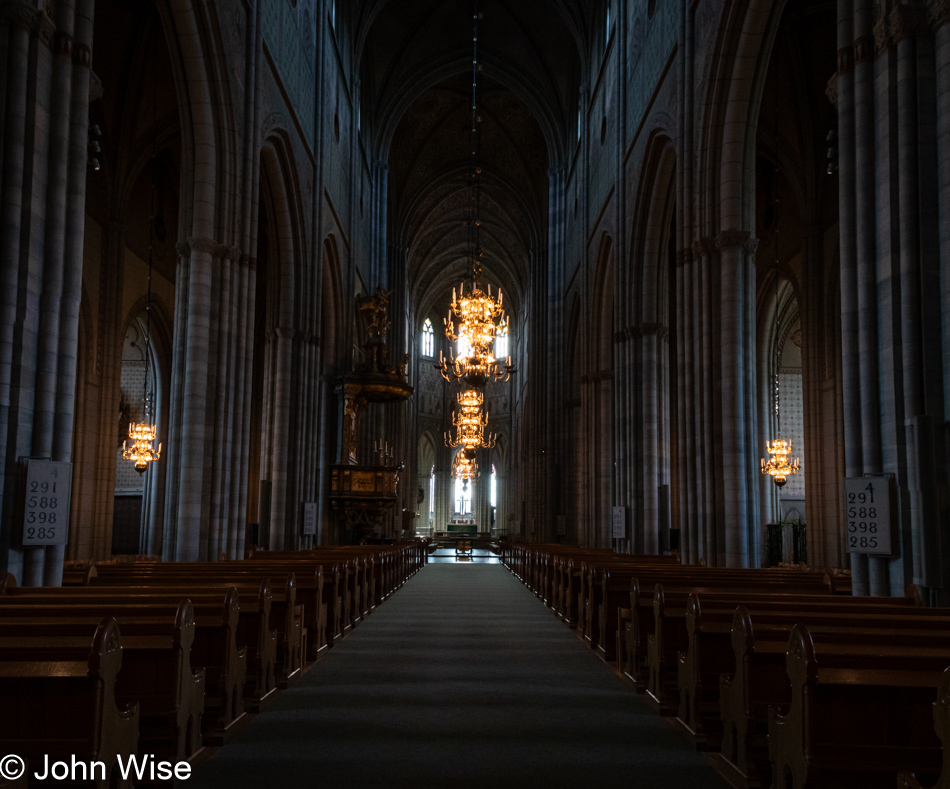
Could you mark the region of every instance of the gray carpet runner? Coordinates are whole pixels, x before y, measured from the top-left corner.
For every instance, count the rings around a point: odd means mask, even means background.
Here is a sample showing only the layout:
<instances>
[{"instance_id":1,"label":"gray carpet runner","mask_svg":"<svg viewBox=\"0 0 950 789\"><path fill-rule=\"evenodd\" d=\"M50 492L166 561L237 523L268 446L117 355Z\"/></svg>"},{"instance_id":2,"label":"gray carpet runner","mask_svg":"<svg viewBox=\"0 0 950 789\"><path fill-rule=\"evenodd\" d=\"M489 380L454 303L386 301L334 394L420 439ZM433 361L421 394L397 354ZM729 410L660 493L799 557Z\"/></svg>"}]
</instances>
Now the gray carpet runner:
<instances>
[{"instance_id":1,"label":"gray carpet runner","mask_svg":"<svg viewBox=\"0 0 950 789\"><path fill-rule=\"evenodd\" d=\"M502 566L482 564L431 564L417 574L306 675L269 706L231 742L195 771L187 789L235 789L241 787L469 787L476 788L625 787L701 789L727 786L695 751Z\"/></svg>"}]
</instances>

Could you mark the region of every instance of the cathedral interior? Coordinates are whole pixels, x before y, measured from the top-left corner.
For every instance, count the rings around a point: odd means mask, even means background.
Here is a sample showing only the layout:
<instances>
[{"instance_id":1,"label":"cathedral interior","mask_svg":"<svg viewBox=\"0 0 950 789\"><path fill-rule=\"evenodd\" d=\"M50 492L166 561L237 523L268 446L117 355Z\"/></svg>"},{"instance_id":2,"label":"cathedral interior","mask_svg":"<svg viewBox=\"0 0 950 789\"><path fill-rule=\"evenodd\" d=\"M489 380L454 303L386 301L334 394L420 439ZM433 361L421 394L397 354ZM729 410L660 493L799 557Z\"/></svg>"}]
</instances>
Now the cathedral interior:
<instances>
[{"instance_id":1,"label":"cathedral interior","mask_svg":"<svg viewBox=\"0 0 950 789\"><path fill-rule=\"evenodd\" d=\"M924 606L950 605L950 242L950 3L936 0L0 0L0 575L19 587L59 587L76 567L148 556L164 564L234 562L252 554L428 545L488 556L489 545L529 588L545 588L520 551L581 549L634 557L675 555L683 565L734 571L792 565L848 578L854 597L901 597L910 586ZM462 303L476 289L492 313L480 345L461 329ZM475 440L460 439L468 389Z\"/></svg>"},{"instance_id":2,"label":"cathedral interior","mask_svg":"<svg viewBox=\"0 0 950 789\"><path fill-rule=\"evenodd\" d=\"M279 550L360 538L330 502L330 467L344 460L345 379L365 355L357 298L389 293L388 349L406 364L412 398L367 406L354 439L362 463L383 445L402 468L396 503L372 532L377 537L432 535L463 514L481 534L653 553L677 545L685 562L751 568L768 563L767 524L806 524L799 541L810 566L850 568L862 593L897 594L914 581L942 600L948 563L946 389L950 368L948 78L944 2L488 0L478 5L475 57L471 9L465 3L316 0L30 2L4 0L3 299L0 565L30 584L57 584L65 561L138 553L182 561L239 557L248 543ZM447 442L459 387L436 367L456 349L443 330L453 290L471 281L476 243L482 282L503 294L511 376L484 384L484 408L494 446L477 450L480 479L459 492ZM19 536L19 493L28 457L72 463L67 544L24 546ZM895 543L888 557L849 551L842 479L867 475L894 481ZM153 424L163 451L142 475L120 454L127 423ZM768 442L782 436L800 465L780 490L759 470Z\"/></svg>"}]
</instances>

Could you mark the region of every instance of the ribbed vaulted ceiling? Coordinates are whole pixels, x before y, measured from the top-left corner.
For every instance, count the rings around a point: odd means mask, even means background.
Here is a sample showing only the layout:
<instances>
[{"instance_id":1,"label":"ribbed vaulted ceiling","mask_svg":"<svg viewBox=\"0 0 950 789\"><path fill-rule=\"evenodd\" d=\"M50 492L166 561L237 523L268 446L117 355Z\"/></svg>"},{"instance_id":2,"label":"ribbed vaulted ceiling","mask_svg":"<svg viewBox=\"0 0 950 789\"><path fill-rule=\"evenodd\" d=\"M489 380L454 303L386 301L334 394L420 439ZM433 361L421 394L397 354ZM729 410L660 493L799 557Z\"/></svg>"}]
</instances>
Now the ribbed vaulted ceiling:
<instances>
[{"instance_id":1,"label":"ribbed vaulted ceiling","mask_svg":"<svg viewBox=\"0 0 950 789\"><path fill-rule=\"evenodd\" d=\"M389 163L390 239L408 249L409 280L416 313L443 312L448 293L470 270L470 239L472 148L471 125L472 5L465 0L436 0L408 3L397 0L366 0L360 10L358 39L363 113L372 117L379 148L374 155ZM478 161L482 169L480 208L484 279L506 289L509 307L516 312L525 289L528 258L542 245L547 230L548 166L564 159L576 121L585 3L562 0L481 0L480 9L478 102L481 117Z\"/></svg>"}]
</instances>

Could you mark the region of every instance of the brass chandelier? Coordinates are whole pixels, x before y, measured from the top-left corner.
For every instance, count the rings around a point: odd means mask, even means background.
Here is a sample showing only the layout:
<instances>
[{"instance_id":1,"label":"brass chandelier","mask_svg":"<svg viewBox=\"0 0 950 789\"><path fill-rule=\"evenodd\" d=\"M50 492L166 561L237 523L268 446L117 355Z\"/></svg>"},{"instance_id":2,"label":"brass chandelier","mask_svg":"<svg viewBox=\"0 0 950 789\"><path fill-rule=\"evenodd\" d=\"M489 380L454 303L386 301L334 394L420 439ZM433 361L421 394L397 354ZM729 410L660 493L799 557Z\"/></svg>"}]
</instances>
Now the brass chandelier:
<instances>
[{"instance_id":1,"label":"brass chandelier","mask_svg":"<svg viewBox=\"0 0 950 789\"><path fill-rule=\"evenodd\" d=\"M463 481L463 490L469 481L473 481L477 479L479 475L478 466L474 457L475 453L474 449L461 449L456 455L452 469L452 476Z\"/></svg>"},{"instance_id":2,"label":"brass chandelier","mask_svg":"<svg viewBox=\"0 0 950 789\"><path fill-rule=\"evenodd\" d=\"M760 473L770 475L775 485L780 488L786 484L787 477L797 474L800 469L800 459L791 457L792 449L791 441L779 437L766 442L767 450L769 457L767 461L764 457L760 459ZM775 362L774 407L778 433L781 433L779 375L779 361L777 349ZM777 335L778 321L778 299L776 295L776 313L775 326ZM778 274L776 270L776 283ZM778 289L776 285L776 294Z\"/></svg>"},{"instance_id":3,"label":"brass chandelier","mask_svg":"<svg viewBox=\"0 0 950 789\"><path fill-rule=\"evenodd\" d=\"M144 416L145 421L140 423L131 423L129 429L129 439L133 443L128 447L128 440L124 441L122 452L123 459L133 461L135 470L141 474L147 469L149 464L160 459L162 446L160 442L156 451L155 442L157 438L157 429L155 424L150 423L149 416L148 401L146 397Z\"/></svg>"},{"instance_id":4,"label":"brass chandelier","mask_svg":"<svg viewBox=\"0 0 950 789\"><path fill-rule=\"evenodd\" d=\"M503 365L499 365L493 353L494 338L507 334L509 329L508 320L504 313L502 292L497 291L497 300L492 296L490 284L484 292L480 285L480 267L476 264L473 268L472 285L467 294L462 282L457 296L454 287L449 315L445 320L445 334L453 344L461 340L460 347L465 350L457 356L451 354L447 360L440 354L440 371L446 380L458 379L471 387L482 387L490 381L507 381L514 370L509 356Z\"/></svg>"},{"instance_id":5,"label":"brass chandelier","mask_svg":"<svg viewBox=\"0 0 950 789\"><path fill-rule=\"evenodd\" d=\"M488 424L488 414L482 412L482 406L484 402L484 394L471 389L458 394L457 398L459 406L458 410L453 413L453 426L457 429L454 438L451 433L445 433L445 445L449 447L461 447L472 450L479 448L494 448L496 441L496 434L485 435L485 429Z\"/></svg>"},{"instance_id":6,"label":"brass chandelier","mask_svg":"<svg viewBox=\"0 0 950 789\"><path fill-rule=\"evenodd\" d=\"M767 444L767 450L770 456L768 461L761 459L761 473L770 475L778 488L785 485L787 477L798 473L800 466L799 458L789 458L792 451L791 442L781 438L777 438Z\"/></svg>"}]
</instances>

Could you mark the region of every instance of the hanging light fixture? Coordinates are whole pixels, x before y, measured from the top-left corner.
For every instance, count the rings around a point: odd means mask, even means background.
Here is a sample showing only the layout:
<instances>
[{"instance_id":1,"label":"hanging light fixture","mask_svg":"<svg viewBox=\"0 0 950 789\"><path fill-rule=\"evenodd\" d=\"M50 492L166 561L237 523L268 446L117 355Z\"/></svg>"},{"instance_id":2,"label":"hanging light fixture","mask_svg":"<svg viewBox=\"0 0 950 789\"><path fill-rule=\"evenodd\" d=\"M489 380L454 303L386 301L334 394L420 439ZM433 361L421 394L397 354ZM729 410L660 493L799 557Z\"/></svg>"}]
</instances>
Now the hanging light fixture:
<instances>
[{"instance_id":1,"label":"hanging light fixture","mask_svg":"<svg viewBox=\"0 0 950 789\"><path fill-rule=\"evenodd\" d=\"M489 434L486 438L485 429L488 424L488 415L481 411L484 400L484 394L471 389L458 394L457 398L459 407L453 414L453 426L457 429L454 438L451 433L445 433L445 444L449 447L457 447L461 446L467 449L488 448L494 448L496 441L496 434Z\"/></svg>"},{"instance_id":2,"label":"hanging light fixture","mask_svg":"<svg viewBox=\"0 0 950 789\"><path fill-rule=\"evenodd\" d=\"M156 169L156 92L157 86L155 76L157 70L153 74L153 108L152 149L150 164L151 172L147 290L145 339L144 344L145 370L143 388L143 421L130 424L129 439L132 443L128 447L128 440L123 443L122 455L125 460L133 461L135 470L141 474L148 468L149 464L160 459L162 446L159 442L156 450L157 426L151 419L151 394L149 390L150 350L150 308L155 217Z\"/></svg>"},{"instance_id":3,"label":"hanging light fixture","mask_svg":"<svg viewBox=\"0 0 950 789\"><path fill-rule=\"evenodd\" d=\"M778 488L785 485L787 477L798 473L800 466L799 458L790 458L792 450L791 442L781 438L777 438L767 444L767 450L770 456L768 462L761 458L761 473L770 475Z\"/></svg>"},{"instance_id":4,"label":"hanging light fixture","mask_svg":"<svg viewBox=\"0 0 950 789\"><path fill-rule=\"evenodd\" d=\"M494 337L508 333L508 322L503 310L503 296L501 290L497 290L497 298L493 296L489 284L484 291L481 284L480 212L480 185L481 167L477 164L480 145L479 125L481 118L478 111L477 94L477 77L481 67L478 62L478 22L481 16L475 2L473 12L473 53L471 125L472 149L472 215L469 228L472 254L472 268L471 283L467 290L465 281L461 283L457 294L454 288L448 317L444 320L446 337L453 343L460 342L459 356L450 355L447 359L440 353L440 372L446 380L459 379L471 387L480 388L490 381L507 380L514 371L510 357L500 366L493 353Z\"/></svg>"},{"instance_id":5,"label":"hanging light fixture","mask_svg":"<svg viewBox=\"0 0 950 789\"><path fill-rule=\"evenodd\" d=\"M473 284L466 294L464 281L457 293L454 287L449 317L445 319L445 334L452 343L460 342L460 352L458 356L451 355L446 360L440 353L440 371L446 380L459 379L471 387L483 387L487 382L508 380L513 370L510 355L501 366L492 352L496 336L508 335L509 325L503 309L502 294L499 289L497 301L492 295L490 284L484 292L480 286L480 265L473 266Z\"/></svg>"},{"instance_id":6,"label":"hanging light fixture","mask_svg":"<svg viewBox=\"0 0 950 789\"><path fill-rule=\"evenodd\" d=\"M773 334L776 344L776 352L774 364L774 406L777 433L781 434L780 395L780 380L779 376L780 362L778 338L779 322L779 250L778 173L778 104L776 96L775 109L775 166L772 185L775 208L773 216L775 225L774 241L775 247L774 267L775 295ZM760 473L770 475L775 485L780 488L785 485L788 477L798 473L800 466L799 458L791 458L792 448L791 441L778 437L766 442L769 459L760 458Z\"/></svg>"},{"instance_id":7,"label":"hanging light fixture","mask_svg":"<svg viewBox=\"0 0 950 789\"><path fill-rule=\"evenodd\" d=\"M139 423L130 423L129 438L133 443L130 448L127 441L123 442L123 459L134 461L134 467L137 472L142 473L148 468L148 464L160 459L161 451L161 443L155 450L155 441L157 437L156 425L149 423L148 412L146 409L145 416L145 422Z\"/></svg>"},{"instance_id":8,"label":"hanging light fixture","mask_svg":"<svg viewBox=\"0 0 950 789\"><path fill-rule=\"evenodd\" d=\"M463 489L467 488L467 483L478 478L479 474L478 468L475 458L475 449L461 449L456 456L452 468L453 476L463 482Z\"/></svg>"}]
</instances>

